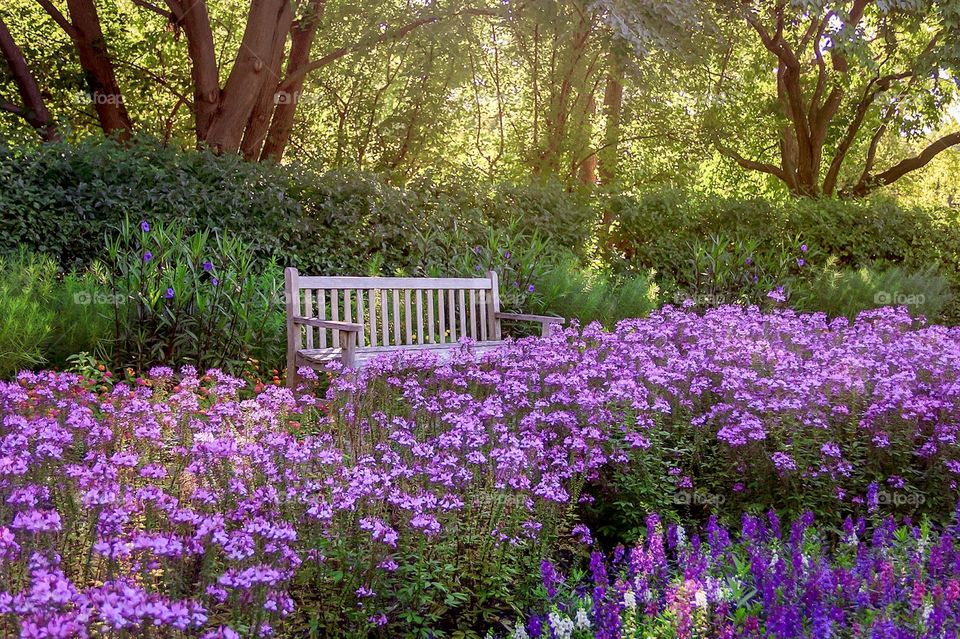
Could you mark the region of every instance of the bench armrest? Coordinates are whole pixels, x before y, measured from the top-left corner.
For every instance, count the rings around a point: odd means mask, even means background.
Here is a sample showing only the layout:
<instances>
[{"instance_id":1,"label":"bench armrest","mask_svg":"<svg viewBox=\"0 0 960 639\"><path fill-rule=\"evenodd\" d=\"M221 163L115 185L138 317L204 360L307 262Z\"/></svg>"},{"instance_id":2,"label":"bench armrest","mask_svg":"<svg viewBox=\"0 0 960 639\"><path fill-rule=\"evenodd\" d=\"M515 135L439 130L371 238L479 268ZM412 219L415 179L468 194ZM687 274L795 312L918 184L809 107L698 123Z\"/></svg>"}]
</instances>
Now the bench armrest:
<instances>
[{"instance_id":1,"label":"bench armrest","mask_svg":"<svg viewBox=\"0 0 960 639\"><path fill-rule=\"evenodd\" d=\"M293 319L293 324L306 325L324 329L329 329L350 332L361 332L364 328L362 324L348 322L328 320L324 320L294 316Z\"/></svg>"},{"instance_id":2,"label":"bench armrest","mask_svg":"<svg viewBox=\"0 0 960 639\"><path fill-rule=\"evenodd\" d=\"M508 320L536 322L542 324L542 336L546 337L551 334L553 325L558 324L563 324L566 320L560 317L529 314L515 313L498 312L494 314L496 319L504 319Z\"/></svg>"}]
</instances>

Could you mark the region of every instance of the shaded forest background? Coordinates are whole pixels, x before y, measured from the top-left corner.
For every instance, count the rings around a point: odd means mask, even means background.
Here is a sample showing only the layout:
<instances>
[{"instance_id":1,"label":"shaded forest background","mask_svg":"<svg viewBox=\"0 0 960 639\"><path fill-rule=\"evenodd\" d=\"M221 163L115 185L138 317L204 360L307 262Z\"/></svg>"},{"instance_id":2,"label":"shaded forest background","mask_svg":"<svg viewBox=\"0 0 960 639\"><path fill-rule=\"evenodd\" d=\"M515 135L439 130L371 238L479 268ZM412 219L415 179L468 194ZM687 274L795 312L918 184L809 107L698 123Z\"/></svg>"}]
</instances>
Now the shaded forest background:
<instances>
[{"instance_id":1,"label":"shaded forest background","mask_svg":"<svg viewBox=\"0 0 960 639\"><path fill-rule=\"evenodd\" d=\"M423 175L518 181L556 180L569 189L639 190L658 184L737 196L866 196L880 189L906 199L955 207L958 193L960 126L956 115L959 3L910 1L788 2L601 0L594 2L535 0L416 2L389 0L194 0L6 0L0 12L0 41L7 64L0 67L0 131L11 145L105 134L123 139L142 134L181 148L206 147L257 162L301 162L325 169L374 170L398 184Z\"/></svg>"}]
</instances>

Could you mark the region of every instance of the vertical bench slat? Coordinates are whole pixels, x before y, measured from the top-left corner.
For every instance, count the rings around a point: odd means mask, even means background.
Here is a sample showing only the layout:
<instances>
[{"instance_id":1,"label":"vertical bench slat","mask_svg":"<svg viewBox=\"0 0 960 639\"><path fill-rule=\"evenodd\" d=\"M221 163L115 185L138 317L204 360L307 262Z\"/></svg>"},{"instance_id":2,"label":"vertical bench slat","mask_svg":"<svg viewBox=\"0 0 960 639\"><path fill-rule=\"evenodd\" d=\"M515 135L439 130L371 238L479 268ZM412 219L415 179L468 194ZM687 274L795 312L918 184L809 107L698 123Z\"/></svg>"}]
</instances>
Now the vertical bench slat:
<instances>
[{"instance_id":1,"label":"vertical bench slat","mask_svg":"<svg viewBox=\"0 0 960 639\"><path fill-rule=\"evenodd\" d=\"M385 290L380 288L379 292L381 320L381 326L382 346L390 346L389 338L388 309L388 303Z\"/></svg>"},{"instance_id":2,"label":"vertical bench slat","mask_svg":"<svg viewBox=\"0 0 960 639\"><path fill-rule=\"evenodd\" d=\"M437 290L437 312L439 316L439 330L438 343L441 344L445 343L446 337L446 328L444 304L444 294L442 290Z\"/></svg>"},{"instance_id":3,"label":"vertical bench slat","mask_svg":"<svg viewBox=\"0 0 960 639\"><path fill-rule=\"evenodd\" d=\"M487 301L488 291L482 289L479 294L479 318L481 341L488 341L488 328L487 305Z\"/></svg>"},{"instance_id":4,"label":"vertical bench slat","mask_svg":"<svg viewBox=\"0 0 960 639\"><path fill-rule=\"evenodd\" d=\"M448 290L448 310L450 338L450 343L457 343L456 322L455 294L453 289Z\"/></svg>"},{"instance_id":5,"label":"vertical bench slat","mask_svg":"<svg viewBox=\"0 0 960 639\"><path fill-rule=\"evenodd\" d=\"M363 291L362 289L356 289L356 301L357 323L363 326L365 325ZM358 335L358 346L362 347L366 345L366 343L364 335L365 331L361 330Z\"/></svg>"},{"instance_id":6,"label":"vertical bench slat","mask_svg":"<svg viewBox=\"0 0 960 639\"><path fill-rule=\"evenodd\" d=\"M339 289L330 289L331 320L336 321L340 321L339 312ZM339 347L340 341L339 334L339 330L334 329L332 332L332 347L335 348Z\"/></svg>"},{"instance_id":7,"label":"vertical bench slat","mask_svg":"<svg viewBox=\"0 0 960 639\"><path fill-rule=\"evenodd\" d=\"M351 297L351 291L348 289L343 291L343 299L344 317L344 321L348 322L352 322ZM335 343L336 345L340 345L339 338Z\"/></svg>"},{"instance_id":8,"label":"vertical bench slat","mask_svg":"<svg viewBox=\"0 0 960 639\"><path fill-rule=\"evenodd\" d=\"M413 344L412 333L411 292L411 289L404 289L404 313L406 344L409 345Z\"/></svg>"},{"instance_id":9,"label":"vertical bench slat","mask_svg":"<svg viewBox=\"0 0 960 639\"><path fill-rule=\"evenodd\" d=\"M434 297L433 290L427 290L426 300L427 298L427 320L428 340L430 344L434 343L434 322L435 318L434 316L433 299Z\"/></svg>"},{"instance_id":10,"label":"vertical bench slat","mask_svg":"<svg viewBox=\"0 0 960 639\"><path fill-rule=\"evenodd\" d=\"M490 305L488 313L488 317L490 324L490 339L499 341L501 338L501 329L500 320L496 317L496 313L500 311L499 298L499 284L498 275L495 271L491 271L487 273L491 281L491 288L489 294Z\"/></svg>"},{"instance_id":11,"label":"vertical bench slat","mask_svg":"<svg viewBox=\"0 0 960 639\"><path fill-rule=\"evenodd\" d=\"M310 289L303 289L303 309L304 317L311 318L313 317L313 308L312 299L315 292ZM305 342L306 348L311 349L314 347L314 328L310 326L304 326L306 338Z\"/></svg>"},{"instance_id":12,"label":"vertical bench slat","mask_svg":"<svg viewBox=\"0 0 960 639\"><path fill-rule=\"evenodd\" d=\"M423 291L419 289L416 292L416 299L417 331L417 344L424 344L423 323Z\"/></svg>"},{"instance_id":13,"label":"vertical bench slat","mask_svg":"<svg viewBox=\"0 0 960 639\"><path fill-rule=\"evenodd\" d=\"M316 291L317 295L317 317L322 320L326 319L326 295L325 290L321 289ZM318 329L319 343L320 348L327 348L327 331L324 329Z\"/></svg>"},{"instance_id":14,"label":"vertical bench slat","mask_svg":"<svg viewBox=\"0 0 960 639\"><path fill-rule=\"evenodd\" d=\"M476 341L478 337L477 332L477 298L475 289L471 289L469 292L470 312L470 331L471 339Z\"/></svg>"},{"instance_id":15,"label":"vertical bench slat","mask_svg":"<svg viewBox=\"0 0 960 639\"><path fill-rule=\"evenodd\" d=\"M368 292L369 322L369 337L371 346L377 346L376 306L376 291L371 288Z\"/></svg>"},{"instance_id":16,"label":"vertical bench slat","mask_svg":"<svg viewBox=\"0 0 960 639\"><path fill-rule=\"evenodd\" d=\"M399 289L392 289L393 307L393 319L392 317L394 340L394 345L401 345L400 328L400 304Z\"/></svg>"},{"instance_id":17,"label":"vertical bench slat","mask_svg":"<svg viewBox=\"0 0 960 639\"><path fill-rule=\"evenodd\" d=\"M466 321L465 294L463 289L458 289L459 315L460 334L462 338L467 336Z\"/></svg>"}]
</instances>

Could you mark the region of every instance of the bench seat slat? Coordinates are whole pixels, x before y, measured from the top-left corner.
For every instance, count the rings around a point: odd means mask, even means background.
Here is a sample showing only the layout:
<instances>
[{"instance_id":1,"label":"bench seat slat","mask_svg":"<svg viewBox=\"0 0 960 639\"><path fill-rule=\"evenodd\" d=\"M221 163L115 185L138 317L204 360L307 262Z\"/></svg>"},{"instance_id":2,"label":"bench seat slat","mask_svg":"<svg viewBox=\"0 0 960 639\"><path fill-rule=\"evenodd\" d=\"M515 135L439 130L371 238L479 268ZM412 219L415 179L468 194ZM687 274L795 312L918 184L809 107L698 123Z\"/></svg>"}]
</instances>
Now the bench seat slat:
<instances>
[{"instance_id":1,"label":"bench seat slat","mask_svg":"<svg viewBox=\"0 0 960 639\"><path fill-rule=\"evenodd\" d=\"M416 345L398 347L392 346L363 347L356 350L356 363L363 363L381 355L398 352L433 352L438 354L451 353L460 348L460 344L420 344ZM340 360L343 350L339 348L327 348L325 349L316 349L302 350L297 353L298 359L312 363L322 364ZM469 350L475 353L480 354L503 346L503 341L488 341L486 342L475 342L470 345Z\"/></svg>"}]
</instances>

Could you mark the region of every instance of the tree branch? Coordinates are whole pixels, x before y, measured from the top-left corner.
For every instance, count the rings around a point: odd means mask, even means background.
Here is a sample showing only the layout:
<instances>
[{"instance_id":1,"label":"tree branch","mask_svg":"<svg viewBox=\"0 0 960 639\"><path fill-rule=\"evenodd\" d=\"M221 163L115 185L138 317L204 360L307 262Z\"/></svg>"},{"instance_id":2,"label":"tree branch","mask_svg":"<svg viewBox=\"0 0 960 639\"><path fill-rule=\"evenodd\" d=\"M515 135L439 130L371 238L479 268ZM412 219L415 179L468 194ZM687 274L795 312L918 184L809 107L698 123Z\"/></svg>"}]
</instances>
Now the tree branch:
<instances>
[{"instance_id":1,"label":"tree branch","mask_svg":"<svg viewBox=\"0 0 960 639\"><path fill-rule=\"evenodd\" d=\"M62 12L54 6L50 0L36 0L41 7L45 10L70 38L75 41L78 39L78 33L72 22L66 18Z\"/></svg>"},{"instance_id":2,"label":"tree branch","mask_svg":"<svg viewBox=\"0 0 960 639\"><path fill-rule=\"evenodd\" d=\"M23 103L23 108L4 100L3 109L19 116L25 120L47 141L59 139L59 134L51 116L45 104L36 79L30 70L22 52L14 40L2 17L0 17L0 50L6 60Z\"/></svg>"},{"instance_id":3,"label":"tree branch","mask_svg":"<svg viewBox=\"0 0 960 639\"><path fill-rule=\"evenodd\" d=\"M879 174L862 179L848 194L855 196L862 196L877 188L891 184L908 173L915 171L924 167L938 155L949 148L960 144L960 131L958 131L941 137L923 149L919 154L903 160Z\"/></svg>"},{"instance_id":4,"label":"tree branch","mask_svg":"<svg viewBox=\"0 0 960 639\"><path fill-rule=\"evenodd\" d=\"M736 151L726 146L716 138L713 142L715 147L722 155L733 160L743 168L773 175L784 182L788 182L786 174L783 169L774 165L748 159L743 156Z\"/></svg>"}]
</instances>

